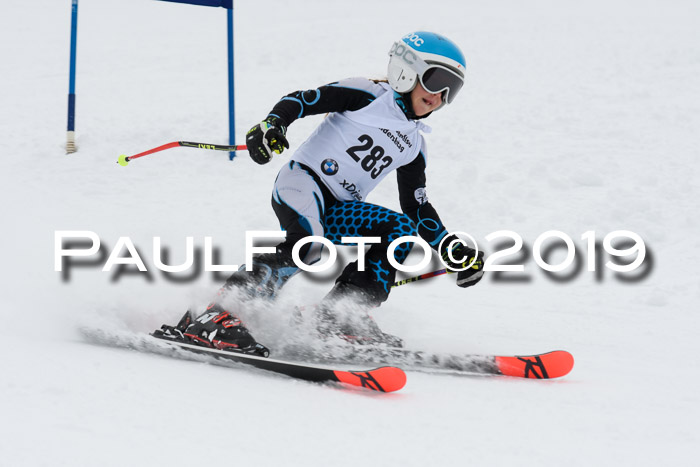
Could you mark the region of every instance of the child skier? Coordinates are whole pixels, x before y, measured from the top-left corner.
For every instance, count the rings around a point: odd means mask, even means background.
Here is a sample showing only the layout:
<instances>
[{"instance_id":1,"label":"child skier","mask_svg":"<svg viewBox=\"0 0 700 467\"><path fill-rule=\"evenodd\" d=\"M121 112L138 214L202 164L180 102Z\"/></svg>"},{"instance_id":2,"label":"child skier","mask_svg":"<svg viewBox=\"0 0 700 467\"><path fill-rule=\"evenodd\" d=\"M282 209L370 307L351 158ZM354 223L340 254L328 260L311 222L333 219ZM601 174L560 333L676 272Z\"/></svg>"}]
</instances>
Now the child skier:
<instances>
[{"instance_id":1,"label":"child skier","mask_svg":"<svg viewBox=\"0 0 700 467\"><path fill-rule=\"evenodd\" d=\"M363 78L346 79L306 91L296 91L282 98L262 122L249 129L246 140L249 154L256 163L265 164L289 147L285 136L287 129L296 119L315 114L328 114L316 130L297 150L279 172L272 192L272 206L286 235L285 241L278 245L275 253L255 256L250 273L241 269L228 279L221 292L237 289L252 297L273 298L290 277L299 271L292 258L292 250L297 241L313 234L340 245L342 237L381 237L366 252L363 271L357 261L347 265L331 290L318 307L318 330L325 335L336 335L358 343L383 343L401 347L401 339L382 332L366 312L387 300L396 272L387 257L387 248L392 241L403 236L418 235L436 249L448 266L457 270L457 286L466 287L476 284L483 275L483 252L477 252L448 233L426 195L426 144L420 132L430 130L421 120L455 99L463 84L466 63L462 52L453 42L435 33L420 31L406 35L391 47L387 81L376 81ZM219 298L196 321L187 313L175 330L184 338L206 346L267 355L267 349L256 342L238 318L225 310ZM363 201L375 186L394 169L397 173L401 213ZM299 257L309 266L321 258L322 244L311 242L300 248ZM412 246L404 242L394 252L395 261L403 264ZM337 310L351 305L357 319L343 319Z\"/></svg>"}]
</instances>

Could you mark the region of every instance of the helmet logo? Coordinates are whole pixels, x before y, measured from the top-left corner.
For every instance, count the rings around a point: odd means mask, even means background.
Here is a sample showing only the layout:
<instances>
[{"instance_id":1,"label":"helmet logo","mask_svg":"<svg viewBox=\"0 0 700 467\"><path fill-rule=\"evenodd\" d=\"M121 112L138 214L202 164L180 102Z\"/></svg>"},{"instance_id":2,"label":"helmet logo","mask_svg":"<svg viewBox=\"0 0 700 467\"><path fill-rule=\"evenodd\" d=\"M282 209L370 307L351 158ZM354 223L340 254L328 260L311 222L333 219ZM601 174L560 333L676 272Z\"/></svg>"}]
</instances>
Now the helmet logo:
<instances>
[{"instance_id":1,"label":"helmet logo","mask_svg":"<svg viewBox=\"0 0 700 467\"><path fill-rule=\"evenodd\" d=\"M414 43L417 47L419 47L423 45L424 41L421 37L414 33L410 33L403 37L404 39L408 39L409 41Z\"/></svg>"},{"instance_id":2,"label":"helmet logo","mask_svg":"<svg viewBox=\"0 0 700 467\"><path fill-rule=\"evenodd\" d=\"M408 47L406 47L402 42L397 42L393 44L389 54L400 57L409 64L414 64L418 59L417 55Z\"/></svg>"}]
</instances>

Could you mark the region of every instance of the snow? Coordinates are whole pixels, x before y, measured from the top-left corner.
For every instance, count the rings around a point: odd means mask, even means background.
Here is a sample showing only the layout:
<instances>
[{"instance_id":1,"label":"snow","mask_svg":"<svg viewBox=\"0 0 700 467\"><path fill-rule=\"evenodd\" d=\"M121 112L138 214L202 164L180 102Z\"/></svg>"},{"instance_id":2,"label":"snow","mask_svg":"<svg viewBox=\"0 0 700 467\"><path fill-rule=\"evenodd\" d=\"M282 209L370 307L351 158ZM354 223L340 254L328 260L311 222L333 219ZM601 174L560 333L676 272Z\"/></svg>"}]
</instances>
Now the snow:
<instances>
[{"instance_id":1,"label":"snow","mask_svg":"<svg viewBox=\"0 0 700 467\"><path fill-rule=\"evenodd\" d=\"M224 10L137 0L81 1L79 18L76 131L79 153L64 155L70 24L69 1L5 2L0 20L0 72L4 91L0 106L3 263L1 305L4 334L0 344L0 451L3 465L177 465L218 462L257 465L630 465L697 465L699 399L697 369L700 285L696 268L700 247L697 130L700 126L700 5L695 1L481 2L446 1L404 2L235 2L238 138L284 94L350 76L382 77L390 43L413 29L437 30L460 44L468 60L468 82L455 104L430 116L428 194L448 227L469 232L493 253L487 234L505 229L520 234L529 250L508 258L525 264L524 281L505 282L492 273L476 287L462 291L445 276L399 288L375 318L385 330L402 336L411 347L442 351L523 354L566 348L576 357L574 371L562 380L538 381L409 373L407 387L392 395L302 382L253 371L240 371L87 344L76 330L82 325L145 332L177 319L188 306L204 304L222 281L208 272L188 281L171 281L154 267L152 237L160 236L173 264L184 262L187 235L202 249L205 236L212 237L222 264L242 263L246 230L275 230L279 227L269 206L270 186L287 153L261 168L243 154L232 163L225 154L178 147L119 167L115 159L173 141L228 142ZM97 232L108 255L122 235L132 238L151 273L116 275L100 271L105 259L70 271L69 280L54 270L54 233L63 229ZM641 280L625 281L604 266L596 273L586 271L584 232L595 231L598 240L616 229L638 233L648 246L647 273ZM566 281L551 281L531 259L534 240L549 229L565 232L574 240L582 267ZM296 277L281 298L283 306L315 302L331 287L330 273L319 281ZM288 132L292 149L303 141L323 117L295 121ZM398 209L396 189L391 177L371 195L370 201ZM282 313L253 317L259 335L281 327ZM562 261L564 252L557 249L550 262Z\"/></svg>"}]
</instances>

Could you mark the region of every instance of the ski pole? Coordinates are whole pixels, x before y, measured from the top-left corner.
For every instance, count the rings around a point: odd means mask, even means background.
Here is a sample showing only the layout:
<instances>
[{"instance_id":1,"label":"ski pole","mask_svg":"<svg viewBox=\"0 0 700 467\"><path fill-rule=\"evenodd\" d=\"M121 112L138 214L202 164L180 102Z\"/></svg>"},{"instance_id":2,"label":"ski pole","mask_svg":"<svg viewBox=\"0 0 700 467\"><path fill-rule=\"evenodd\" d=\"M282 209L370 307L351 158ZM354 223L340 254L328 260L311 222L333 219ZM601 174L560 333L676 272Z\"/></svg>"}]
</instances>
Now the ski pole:
<instances>
[{"instance_id":1,"label":"ski pole","mask_svg":"<svg viewBox=\"0 0 700 467\"><path fill-rule=\"evenodd\" d=\"M445 274L453 272L446 269L442 269L431 272L398 281L393 284L392 287L396 287L410 283L426 279Z\"/></svg>"},{"instance_id":2,"label":"ski pole","mask_svg":"<svg viewBox=\"0 0 700 467\"><path fill-rule=\"evenodd\" d=\"M181 141L175 141L131 156L121 155L119 157L117 163L122 166L126 166L131 160L168 149L181 146L182 147L187 147L212 150L231 152L242 150L247 150L247 146L243 145L230 146L226 145L218 145L206 143L201 143Z\"/></svg>"}]
</instances>

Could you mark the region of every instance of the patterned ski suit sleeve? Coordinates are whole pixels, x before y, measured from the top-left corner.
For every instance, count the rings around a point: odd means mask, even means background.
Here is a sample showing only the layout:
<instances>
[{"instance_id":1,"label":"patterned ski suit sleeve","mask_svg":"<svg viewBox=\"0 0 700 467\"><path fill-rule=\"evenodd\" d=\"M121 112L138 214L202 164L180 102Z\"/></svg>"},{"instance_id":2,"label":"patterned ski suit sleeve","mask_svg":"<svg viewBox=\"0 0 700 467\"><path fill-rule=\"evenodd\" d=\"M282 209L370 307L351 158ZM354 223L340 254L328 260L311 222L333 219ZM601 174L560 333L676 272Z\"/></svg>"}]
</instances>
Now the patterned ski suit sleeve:
<instances>
[{"instance_id":1,"label":"patterned ski suit sleeve","mask_svg":"<svg viewBox=\"0 0 700 467\"><path fill-rule=\"evenodd\" d=\"M425 171L426 167L425 146L424 141L420 153L412 162L397 169L397 177L399 192L400 204L403 212L407 215L416 223L419 235L437 251L440 242L447 232L436 211L428 200L426 190L426 178Z\"/></svg>"},{"instance_id":2,"label":"patterned ski suit sleeve","mask_svg":"<svg viewBox=\"0 0 700 467\"><path fill-rule=\"evenodd\" d=\"M379 85L370 80L363 78L351 78L324 85L316 89L293 92L284 97L276 104L268 115L282 120L284 126L289 126L294 120L310 115L322 114L332 112L352 111L361 109L373 101L376 97L377 88L382 89Z\"/></svg>"}]
</instances>

